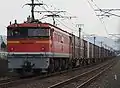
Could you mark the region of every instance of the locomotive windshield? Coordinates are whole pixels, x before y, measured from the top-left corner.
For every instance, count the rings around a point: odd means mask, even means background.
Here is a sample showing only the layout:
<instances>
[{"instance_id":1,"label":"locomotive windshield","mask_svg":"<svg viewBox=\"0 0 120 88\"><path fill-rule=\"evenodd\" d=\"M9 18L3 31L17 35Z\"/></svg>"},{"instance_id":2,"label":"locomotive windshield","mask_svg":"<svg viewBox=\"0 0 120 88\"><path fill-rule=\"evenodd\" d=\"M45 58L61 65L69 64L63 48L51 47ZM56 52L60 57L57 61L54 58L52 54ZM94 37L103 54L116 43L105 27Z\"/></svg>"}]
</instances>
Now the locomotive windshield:
<instances>
[{"instance_id":1,"label":"locomotive windshield","mask_svg":"<svg viewBox=\"0 0 120 88\"><path fill-rule=\"evenodd\" d=\"M49 34L48 29L28 29L28 36L49 36Z\"/></svg>"},{"instance_id":2,"label":"locomotive windshield","mask_svg":"<svg viewBox=\"0 0 120 88\"><path fill-rule=\"evenodd\" d=\"M45 28L17 28L15 29L9 28L7 32L8 37L15 37L13 38L17 37L15 38L21 37L19 38L26 37L48 37L49 35L49 29Z\"/></svg>"}]
</instances>

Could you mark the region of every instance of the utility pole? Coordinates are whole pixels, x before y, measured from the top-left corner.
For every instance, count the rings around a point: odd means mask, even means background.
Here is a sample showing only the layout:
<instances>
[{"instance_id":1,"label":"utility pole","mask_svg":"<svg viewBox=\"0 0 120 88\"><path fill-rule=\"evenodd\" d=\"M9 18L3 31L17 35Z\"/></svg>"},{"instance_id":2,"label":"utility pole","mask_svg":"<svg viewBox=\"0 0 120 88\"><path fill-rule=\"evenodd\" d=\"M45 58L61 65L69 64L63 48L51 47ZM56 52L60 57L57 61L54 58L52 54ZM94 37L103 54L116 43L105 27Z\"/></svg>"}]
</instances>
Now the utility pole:
<instances>
[{"instance_id":1,"label":"utility pole","mask_svg":"<svg viewBox=\"0 0 120 88\"><path fill-rule=\"evenodd\" d=\"M1 42L2 40L1 45L1 50L4 51L5 51L7 46L6 45L1 35Z\"/></svg>"},{"instance_id":2,"label":"utility pole","mask_svg":"<svg viewBox=\"0 0 120 88\"><path fill-rule=\"evenodd\" d=\"M79 58L81 58L81 30L83 29L79 28Z\"/></svg>"},{"instance_id":3,"label":"utility pole","mask_svg":"<svg viewBox=\"0 0 120 88\"><path fill-rule=\"evenodd\" d=\"M31 0L31 3L24 4L27 5L31 6L31 9L32 21L36 20L35 19L34 14L34 10L35 6L40 6L45 4L41 3L34 3L34 0Z\"/></svg>"},{"instance_id":4,"label":"utility pole","mask_svg":"<svg viewBox=\"0 0 120 88\"><path fill-rule=\"evenodd\" d=\"M96 56L95 53L95 45L96 37L94 35L94 60Z\"/></svg>"},{"instance_id":5,"label":"utility pole","mask_svg":"<svg viewBox=\"0 0 120 88\"><path fill-rule=\"evenodd\" d=\"M104 58L102 56L102 48L103 42L101 40L100 44L101 44L100 56L100 58Z\"/></svg>"},{"instance_id":6,"label":"utility pole","mask_svg":"<svg viewBox=\"0 0 120 88\"><path fill-rule=\"evenodd\" d=\"M31 8L32 20L34 20L35 19L34 14L34 9L35 5L34 4L34 0L32 0L32 10Z\"/></svg>"},{"instance_id":7,"label":"utility pole","mask_svg":"<svg viewBox=\"0 0 120 88\"><path fill-rule=\"evenodd\" d=\"M78 50L79 54L79 58L81 58L81 32L82 28L81 27L85 25L83 24L79 24L75 25L79 28L79 52Z\"/></svg>"}]
</instances>

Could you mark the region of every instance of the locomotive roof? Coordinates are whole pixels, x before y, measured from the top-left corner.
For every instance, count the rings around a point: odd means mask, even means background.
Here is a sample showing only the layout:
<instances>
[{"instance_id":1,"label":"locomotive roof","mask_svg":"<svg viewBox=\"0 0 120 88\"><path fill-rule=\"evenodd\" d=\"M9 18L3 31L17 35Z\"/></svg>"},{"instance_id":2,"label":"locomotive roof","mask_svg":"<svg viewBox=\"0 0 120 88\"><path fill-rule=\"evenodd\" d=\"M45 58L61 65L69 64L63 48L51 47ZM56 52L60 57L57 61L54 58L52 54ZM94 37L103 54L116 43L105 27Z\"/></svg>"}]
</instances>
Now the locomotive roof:
<instances>
[{"instance_id":1,"label":"locomotive roof","mask_svg":"<svg viewBox=\"0 0 120 88\"><path fill-rule=\"evenodd\" d=\"M53 27L58 29L69 34L69 35L73 35L72 34L56 26L49 23L18 23L20 24L16 23L18 24L12 24L7 27L8 28L18 28L16 27L23 28L32 28L43 27L48 28Z\"/></svg>"},{"instance_id":2,"label":"locomotive roof","mask_svg":"<svg viewBox=\"0 0 120 88\"><path fill-rule=\"evenodd\" d=\"M50 26L46 23L19 23L21 24L15 23L17 24L12 24L7 27L10 28L12 27L13 28L17 27L15 28L20 27L18 28L22 27L20 28L24 27L22 28L26 27L24 28L30 27L28 28L32 27L31 28L35 27L33 28L37 27L35 28L40 27L48 27Z\"/></svg>"}]
</instances>

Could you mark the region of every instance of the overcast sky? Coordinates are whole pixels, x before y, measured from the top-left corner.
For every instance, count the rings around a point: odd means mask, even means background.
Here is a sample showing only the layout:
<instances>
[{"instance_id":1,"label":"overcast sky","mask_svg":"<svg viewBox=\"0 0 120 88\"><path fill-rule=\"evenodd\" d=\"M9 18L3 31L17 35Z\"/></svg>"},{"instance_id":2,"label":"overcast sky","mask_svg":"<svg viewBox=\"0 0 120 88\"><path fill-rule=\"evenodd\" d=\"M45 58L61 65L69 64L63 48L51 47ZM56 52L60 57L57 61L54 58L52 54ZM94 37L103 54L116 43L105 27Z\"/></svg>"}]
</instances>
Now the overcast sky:
<instances>
[{"instance_id":1,"label":"overcast sky","mask_svg":"<svg viewBox=\"0 0 120 88\"><path fill-rule=\"evenodd\" d=\"M44 7L49 10L52 9L58 9L67 11L68 12L64 15L71 16L75 16L79 17L71 20L65 19L59 19L62 23L69 27L75 30L76 31L72 31L77 34L78 31L76 27L75 29L75 24L84 24L83 30L82 31L88 34L95 34L103 36L107 36L104 25L102 25L98 18L99 17L96 17L94 12L93 10L88 3L87 0L44 0L43 2L49 6ZM29 14L30 16L30 10L29 6L25 6L23 9L22 6L26 3L31 1L29 0L2 0L2 2L0 4L0 34L6 35L6 28L9 24L10 21L14 22L14 19L17 19L19 23L25 21L28 16ZM118 32L118 28L120 28L120 21L118 17L111 16L113 17L109 18L104 18L104 20L108 33L116 33ZM101 8L120 8L120 0L94 0L97 5ZM60 26L65 29L63 30L71 31L71 30L62 25L61 24L61 23L57 22L58 26ZM120 15L120 12L112 12L119 15ZM42 17L39 15L37 14L37 17ZM43 9L38 9L41 10Z\"/></svg>"}]
</instances>

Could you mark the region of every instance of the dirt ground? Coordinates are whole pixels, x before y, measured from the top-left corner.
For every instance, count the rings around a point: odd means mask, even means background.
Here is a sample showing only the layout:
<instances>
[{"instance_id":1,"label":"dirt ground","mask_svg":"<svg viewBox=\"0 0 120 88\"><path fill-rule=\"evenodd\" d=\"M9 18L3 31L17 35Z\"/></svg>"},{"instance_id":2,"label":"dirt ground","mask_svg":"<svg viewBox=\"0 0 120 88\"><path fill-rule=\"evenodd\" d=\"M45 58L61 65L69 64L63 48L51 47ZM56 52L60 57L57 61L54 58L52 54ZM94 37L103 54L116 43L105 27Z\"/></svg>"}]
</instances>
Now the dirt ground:
<instances>
[{"instance_id":1,"label":"dirt ground","mask_svg":"<svg viewBox=\"0 0 120 88\"><path fill-rule=\"evenodd\" d=\"M117 63L110 69L105 73L102 75L94 82L89 86L87 87L90 88L120 88L120 57L118 57L114 59L117 59Z\"/></svg>"}]
</instances>

